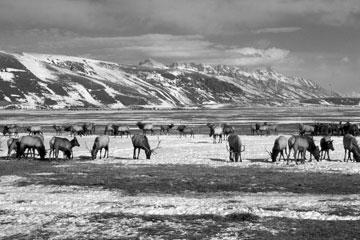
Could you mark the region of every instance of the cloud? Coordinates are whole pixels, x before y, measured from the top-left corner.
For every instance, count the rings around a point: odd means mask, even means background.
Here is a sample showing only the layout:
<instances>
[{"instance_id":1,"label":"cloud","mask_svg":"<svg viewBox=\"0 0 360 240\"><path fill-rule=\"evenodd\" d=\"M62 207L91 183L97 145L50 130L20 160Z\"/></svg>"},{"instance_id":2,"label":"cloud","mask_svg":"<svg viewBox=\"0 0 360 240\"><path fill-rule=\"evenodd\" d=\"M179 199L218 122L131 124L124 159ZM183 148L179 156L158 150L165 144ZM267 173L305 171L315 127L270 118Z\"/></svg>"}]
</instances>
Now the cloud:
<instances>
[{"instance_id":1,"label":"cloud","mask_svg":"<svg viewBox=\"0 0 360 240\"><path fill-rule=\"evenodd\" d=\"M349 63L350 61L348 57L343 57L340 61L340 62L345 63Z\"/></svg>"},{"instance_id":2,"label":"cloud","mask_svg":"<svg viewBox=\"0 0 360 240\"><path fill-rule=\"evenodd\" d=\"M280 27L278 28L267 28L255 30L254 33L258 34L263 33L288 33L298 31L302 29L303 28L297 27Z\"/></svg>"}]
</instances>

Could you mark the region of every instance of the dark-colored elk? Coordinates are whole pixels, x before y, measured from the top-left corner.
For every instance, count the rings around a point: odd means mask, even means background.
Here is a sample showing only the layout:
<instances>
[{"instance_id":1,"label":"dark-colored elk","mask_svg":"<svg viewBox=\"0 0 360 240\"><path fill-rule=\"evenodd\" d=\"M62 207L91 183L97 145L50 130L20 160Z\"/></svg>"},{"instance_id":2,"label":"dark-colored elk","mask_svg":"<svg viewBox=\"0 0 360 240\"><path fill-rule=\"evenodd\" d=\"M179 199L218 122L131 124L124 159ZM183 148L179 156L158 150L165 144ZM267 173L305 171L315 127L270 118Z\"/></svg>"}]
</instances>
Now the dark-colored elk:
<instances>
[{"instance_id":1,"label":"dark-colored elk","mask_svg":"<svg viewBox=\"0 0 360 240\"><path fill-rule=\"evenodd\" d=\"M7 133L9 136L9 138L12 134L14 137L18 137L18 129L16 125L12 126L5 125L3 129L3 135L5 136Z\"/></svg>"},{"instance_id":2,"label":"dark-colored elk","mask_svg":"<svg viewBox=\"0 0 360 240\"><path fill-rule=\"evenodd\" d=\"M283 158L285 162L284 150L286 155L287 155L287 150L288 142L287 138L283 136L279 136L279 137L275 139L273 147L271 152L270 153L270 157L271 155L272 162L276 162L277 157L279 154L280 152L279 162L281 159L281 155Z\"/></svg>"},{"instance_id":3,"label":"dark-colored elk","mask_svg":"<svg viewBox=\"0 0 360 240\"><path fill-rule=\"evenodd\" d=\"M296 162L297 165L298 163L298 151L301 151L303 154L302 158L301 163L304 163L305 161L305 155L306 151L309 151L314 157L318 162L319 160L320 154L319 147L315 145L313 138L312 138L308 136L297 136L295 140L295 142L293 146L294 154L294 159ZM289 162L289 157L287 160L287 165Z\"/></svg>"},{"instance_id":4,"label":"dark-colored elk","mask_svg":"<svg viewBox=\"0 0 360 240\"><path fill-rule=\"evenodd\" d=\"M258 123L254 124L253 123L250 127L251 134L254 135L255 135L255 132L258 136L259 134L260 124Z\"/></svg>"},{"instance_id":5,"label":"dark-colored elk","mask_svg":"<svg viewBox=\"0 0 360 240\"><path fill-rule=\"evenodd\" d=\"M187 127L186 125L179 125L177 128L177 129L179 133L180 138L183 136L187 137L186 136L184 132Z\"/></svg>"},{"instance_id":6,"label":"dark-colored elk","mask_svg":"<svg viewBox=\"0 0 360 240\"><path fill-rule=\"evenodd\" d=\"M117 125L111 124L107 125L106 124L104 131L104 135L115 135L114 125L115 126Z\"/></svg>"},{"instance_id":7,"label":"dark-colored elk","mask_svg":"<svg viewBox=\"0 0 360 240\"><path fill-rule=\"evenodd\" d=\"M268 128L269 134L271 131L274 132L275 135L278 135L278 124L270 124L269 126L268 124Z\"/></svg>"},{"instance_id":8,"label":"dark-colored elk","mask_svg":"<svg viewBox=\"0 0 360 240\"><path fill-rule=\"evenodd\" d=\"M53 127L56 133L56 135L62 135L63 127L61 126L55 125L54 123Z\"/></svg>"},{"instance_id":9,"label":"dark-colored elk","mask_svg":"<svg viewBox=\"0 0 360 240\"><path fill-rule=\"evenodd\" d=\"M165 125L161 125L160 128L160 135L165 134L163 135L168 135L170 130L174 127L174 125L172 122L171 124Z\"/></svg>"},{"instance_id":10,"label":"dark-colored elk","mask_svg":"<svg viewBox=\"0 0 360 240\"><path fill-rule=\"evenodd\" d=\"M218 143L221 143L222 142L223 128L221 125L217 125L209 123L206 125L208 126L210 130L209 137L213 137L213 143L216 143L216 137L218 137L219 138Z\"/></svg>"},{"instance_id":11,"label":"dark-colored elk","mask_svg":"<svg viewBox=\"0 0 360 240\"><path fill-rule=\"evenodd\" d=\"M21 156L23 156L25 152L26 149L36 149L39 154L41 160L44 160L46 153L45 147L42 139L36 135L37 136L24 136L19 139L17 145L17 157L20 161Z\"/></svg>"},{"instance_id":12,"label":"dark-colored elk","mask_svg":"<svg viewBox=\"0 0 360 240\"><path fill-rule=\"evenodd\" d=\"M75 137L71 140L69 140L65 138L58 137L54 137L50 139L49 144L50 148L49 155L49 160L53 159L51 158L52 152L55 159L56 160L58 160L59 151L62 151L68 160L69 159L73 159L73 150L72 150L74 146L80 147L80 145L76 137Z\"/></svg>"},{"instance_id":13,"label":"dark-colored elk","mask_svg":"<svg viewBox=\"0 0 360 240\"><path fill-rule=\"evenodd\" d=\"M328 160L330 161L329 151L331 150L334 151L333 142L333 141L330 136L326 136L322 138L321 137L320 144L320 159L325 159L326 155L328 156Z\"/></svg>"},{"instance_id":14,"label":"dark-colored elk","mask_svg":"<svg viewBox=\"0 0 360 240\"><path fill-rule=\"evenodd\" d=\"M7 159L9 159L12 152L13 151L15 151L13 150L17 151L17 144L19 140L18 138L9 138L7 141L8 152L7 155Z\"/></svg>"},{"instance_id":15,"label":"dark-colored elk","mask_svg":"<svg viewBox=\"0 0 360 240\"><path fill-rule=\"evenodd\" d=\"M121 137L126 134L127 138L130 134L131 136L130 128L128 126L124 125L119 125L121 126L118 126L117 130L117 134L121 136Z\"/></svg>"},{"instance_id":16,"label":"dark-colored elk","mask_svg":"<svg viewBox=\"0 0 360 240\"><path fill-rule=\"evenodd\" d=\"M315 130L314 126L306 125L305 125L301 123L299 123L299 134L302 135L306 134L307 133L313 135L314 135Z\"/></svg>"},{"instance_id":17,"label":"dark-colored elk","mask_svg":"<svg viewBox=\"0 0 360 240\"><path fill-rule=\"evenodd\" d=\"M152 136L154 134L153 125L152 123L144 123L139 121L136 123L136 127L137 125L139 129L143 130L143 134L146 135L147 132L150 131Z\"/></svg>"},{"instance_id":18,"label":"dark-colored elk","mask_svg":"<svg viewBox=\"0 0 360 240\"><path fill-rule=\"evenodd\" d=\"M40 126L29 126L31 127L26 127L25 130L29 132L29 135L36 135L43 134L42 129L42 127Z\"/></svg>"},{"instance_id":19,"label":"dark-colored elk","mask_svg":"<svg viewBox=\"0 0 360 240\"><path fill-rule=\"evenodd\" d=\"M109 146L110 140L109 136L105 135L100 135L102 136L97 136L94 141L94 143L91 152L92 160L96 159L97 155L97 154L100 150L100 160L102 157L101 158L102 149L106 150L103 157L107 156L108 159L109 155Z\"/></svg>"},{"instance_id":20,"label":"dark-colored elk","mask_svg":"<svg viewBox=\"0 0 360 240\"><path fill-rule=\"evenodd\" d=\"M142 149L145 151L146 159L150 159L151 155L156 152L154 151L159 148L161 141L159 140L156 148L152 149L150 147L149 142L147 136L143 135L135 134L137 135L133 135L131 139L132 139L132 143L134 148L133 155L133 159L139 159L140 150ZM136 154L136 150L138 150L138 153L136 157Z\"/></svg>"},{"instance_id":21,"label":"dark-colored elk","mask_svg":"<svg viewBox=\"0 0 360 240\"><path fill-rule=\"evenodd\" d=\"M353 153L353 157L356 162L360 162L360 149L358 145L357 141L354 136L350 134L346 134L343 138L343 145L345 150L344 161L352 160L351 159L351 153ZM348 157L346 160L347 151L348 153Z\"/></svg>"},{"instance_id":22,"label":"dark-colored elk","mask_svg":"<svg viewBox=\"0 0 360 240\"><path fill-rule=\"evenodd\" d=\"M91 135L95 134L96 127L94 123L85 123L81 126L83 127L84 135Z\"/></svg>"},{"instance_id":23,"label":"dark-colored elk","mask_svg":"<svg viewBox=\"0 0 360 240\"><path fill-rule=\"evenodd\" d=\"M228 137L228 142L229 146L228 152L229 150L229 160L232 162L238 162L240 157L240 162L242 162L242 160L241 153L245 151L245 145L243 145L241 139L239 135L231 134ZM227 147L228 149L228 146L226 146Z\"/></svg>"}]
</instances>

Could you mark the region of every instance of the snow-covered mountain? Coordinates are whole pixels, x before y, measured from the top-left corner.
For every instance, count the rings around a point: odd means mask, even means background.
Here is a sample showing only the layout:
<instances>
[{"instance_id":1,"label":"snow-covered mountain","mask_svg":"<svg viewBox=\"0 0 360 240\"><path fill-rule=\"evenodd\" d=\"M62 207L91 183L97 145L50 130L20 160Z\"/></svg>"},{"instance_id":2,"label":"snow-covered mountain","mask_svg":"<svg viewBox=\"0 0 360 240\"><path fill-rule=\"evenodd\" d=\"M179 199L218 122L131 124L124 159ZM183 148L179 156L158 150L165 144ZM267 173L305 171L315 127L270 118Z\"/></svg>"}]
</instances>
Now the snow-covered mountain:
<instances>
[{"instance_id":1,"label":"snow-covered mountain","mask_svg":"<svg viewBox=\"0 0 360 240\"><path fill-rule=\"evenodd\" d=\"M234 66L219 65L215 66L191 63L174 63L167 66L151 59L146 60L137 65L126 65L77 57L28 53L12 53L0 52L0 107L27 108L59 108L82 107L117 108L138 106L151 107L200 107L210 104L228 104L248 106L253 104L278 105L296 103L303 99L334 97L340 97L339 94L326 90L309 80L298 77L287 77L271 69L251 71Z\"/></svg>"}]
</instances>

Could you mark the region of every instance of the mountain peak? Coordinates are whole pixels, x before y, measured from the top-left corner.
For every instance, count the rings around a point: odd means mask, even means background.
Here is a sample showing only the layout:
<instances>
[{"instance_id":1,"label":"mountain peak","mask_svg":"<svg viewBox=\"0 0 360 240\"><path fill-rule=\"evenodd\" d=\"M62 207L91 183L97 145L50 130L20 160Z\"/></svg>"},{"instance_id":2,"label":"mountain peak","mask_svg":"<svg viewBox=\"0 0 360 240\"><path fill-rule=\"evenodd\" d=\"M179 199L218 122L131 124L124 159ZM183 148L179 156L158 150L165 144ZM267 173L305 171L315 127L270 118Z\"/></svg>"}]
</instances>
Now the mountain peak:
<instances>
[{"instance_id":1,"label":"mountain peak","mask_svg":"<svg viewBox=\"0 0 360 240\"><path fill-rule=\"evenodd\" d=\"M158 68L163 69L167 68L166 65L151 58L148 58L140 62L139 63L138 65L140 66L154 68Z\"/></svg>"}]
</instances>

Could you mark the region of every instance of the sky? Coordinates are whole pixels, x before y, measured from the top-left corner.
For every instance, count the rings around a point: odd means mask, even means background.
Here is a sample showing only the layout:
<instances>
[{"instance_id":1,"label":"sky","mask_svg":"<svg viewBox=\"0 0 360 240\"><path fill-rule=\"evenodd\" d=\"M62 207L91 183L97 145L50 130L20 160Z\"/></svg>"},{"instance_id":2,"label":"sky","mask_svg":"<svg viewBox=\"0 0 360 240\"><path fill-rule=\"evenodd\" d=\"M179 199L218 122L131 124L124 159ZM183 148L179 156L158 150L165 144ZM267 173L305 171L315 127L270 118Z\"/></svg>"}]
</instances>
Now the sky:
<instances>
[{"instance_id":1,"label":"sky","mask_svg":"<svg viewBox=\"0 0 360 240\"><path fill-rule=\"evenodd\" d=\"M127 64L137 64L148 57L167 64L174 62L195 62L200 63L237 65L251 70L270 66L284 75L309 78L325 88L345 94L360 93L360 0L143 0L0 0L0 49L9 52L28 52L71 55Z\"/></svg>"}]
</instances>

